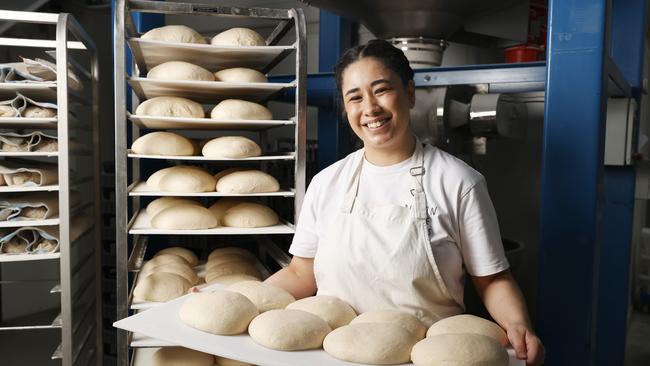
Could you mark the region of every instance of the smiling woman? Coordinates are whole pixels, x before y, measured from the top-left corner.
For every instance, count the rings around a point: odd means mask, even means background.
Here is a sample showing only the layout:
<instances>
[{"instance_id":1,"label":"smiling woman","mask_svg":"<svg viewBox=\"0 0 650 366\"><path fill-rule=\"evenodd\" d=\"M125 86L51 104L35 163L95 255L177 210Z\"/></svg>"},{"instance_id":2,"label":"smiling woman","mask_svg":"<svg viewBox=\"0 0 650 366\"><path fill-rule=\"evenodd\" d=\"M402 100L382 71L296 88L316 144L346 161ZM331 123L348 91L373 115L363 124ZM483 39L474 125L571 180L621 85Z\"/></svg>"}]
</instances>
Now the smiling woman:
<instances>
[{"instance_id":1,"label":"smiling woman","mask_svg":"<svg viewBox=\"0 0 650 366\"><path fill-rule=\"evenodd\" d=\"M415 104L414 73L402 51L381 40L374 40L346 51L335 67L337 85L350 126L365 146L320 172L313 179L307 191L290 250L294 256L289 266L267 279L269 283L285 289L298 299L316 294L336 297L346 302L359 314L380 310L406 312L428 326L438 321L464 312L463 294L465 281L468 273L491 315L504 330L518 357L527 360L527 364L538 365L544 360L542 343L532 330L523 297L508 269L496 216L483 176L452 155L419 141L410 128L410 110Z\"/></svg>"}]
</instances>

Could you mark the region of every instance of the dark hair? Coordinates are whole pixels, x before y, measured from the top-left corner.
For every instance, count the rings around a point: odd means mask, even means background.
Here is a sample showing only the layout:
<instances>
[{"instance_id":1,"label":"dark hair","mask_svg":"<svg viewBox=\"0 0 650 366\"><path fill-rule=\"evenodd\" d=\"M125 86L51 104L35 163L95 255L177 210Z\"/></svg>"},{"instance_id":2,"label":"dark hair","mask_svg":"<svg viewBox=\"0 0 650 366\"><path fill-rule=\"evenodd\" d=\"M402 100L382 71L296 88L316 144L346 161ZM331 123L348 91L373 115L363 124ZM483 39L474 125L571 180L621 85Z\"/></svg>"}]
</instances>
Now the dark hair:
<instances>
[{"instance_id":1,"label":"dark hair","mask_svg":"<svg viewBox=\"0 0 650 366\"><path fill-rule=\"evenodd\" d=\"M365 57L372 57L384 64L384 66L396 73L400 78L405 86L414 78L414 72L410 65L408 60L402 51L385 40L376 39L370 41L363 45L358 45L347 50L340 58L334 68L335 78L339 95L341 95L342 83L342 75L345 69L351 64Z\"/></svg>"}]
</instances>

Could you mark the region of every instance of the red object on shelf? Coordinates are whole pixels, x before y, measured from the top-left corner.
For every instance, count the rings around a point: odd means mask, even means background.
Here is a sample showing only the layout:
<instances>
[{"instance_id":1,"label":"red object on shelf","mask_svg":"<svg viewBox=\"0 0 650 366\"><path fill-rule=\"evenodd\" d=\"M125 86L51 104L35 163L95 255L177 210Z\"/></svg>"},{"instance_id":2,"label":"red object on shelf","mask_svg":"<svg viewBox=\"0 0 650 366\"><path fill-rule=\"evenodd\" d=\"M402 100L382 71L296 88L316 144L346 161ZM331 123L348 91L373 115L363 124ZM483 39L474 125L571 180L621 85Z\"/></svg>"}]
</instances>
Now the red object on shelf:
<instances>
[{"instance_id":1,"label":"red object on shelf","mask_svg":"<svg viewBox=\"0 0 650 366\"><path fill-rule=\"evenodd\" d=\"M504 49L506 63L534 62L539 60L543 57L544 53L544 49L538 46L526 45L520 45L512 47Z\"/></svg>"}]
</instances>

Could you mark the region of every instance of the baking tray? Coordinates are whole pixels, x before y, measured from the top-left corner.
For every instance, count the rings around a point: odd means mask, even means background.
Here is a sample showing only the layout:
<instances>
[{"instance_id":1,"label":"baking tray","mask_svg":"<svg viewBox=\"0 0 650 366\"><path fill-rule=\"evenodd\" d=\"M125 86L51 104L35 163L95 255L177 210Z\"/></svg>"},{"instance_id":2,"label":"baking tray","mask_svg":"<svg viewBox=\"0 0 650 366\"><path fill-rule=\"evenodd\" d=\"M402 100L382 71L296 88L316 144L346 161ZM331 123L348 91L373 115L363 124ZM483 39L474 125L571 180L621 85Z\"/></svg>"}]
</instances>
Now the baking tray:
<instances>
[{"instance_id":1,"label":"baking tray","mask_svg":"<svg viewBox=\"0 0 650 366\"><path fill-rule=\"evenodd\" d=\"M143 74L153 67L168 61L183 61L198 65L213 72L226 68L237 67L245 67L260 70L264 70L270 65L274 64L290 52L295 49L295 45L283 46L219 46L208 44L178 43L133 38L127 40L138 65L145 65L147 70L139 70Z\"/></svg>"},{"instance_id":2,"label":"baking tray","mask_svg":"<svg viewBox=\"0 0 650 366\"><path fill-rule=\"evenodd\" d=\"M284 160L295 160L295 153L284 153L277 155L267 155L243 158L214 158L202 156L180 156L158 155L153 155L137 154L129 150L128 155L129 158L149 159L178 160L197 161L230 161L228 162L237 161L261 161Z\"/></svg>"},{"instance_id":3,"label":"baking tray","mask_svg":"<svg viewBox=\"0 0 650 366\"><path fill-rule=\"evenodd\" d=\"M170 129L193 130L260 130L291 125L295 125L295 122L291 120L221 120L206 118L192 118L170 117L148 116L136 115L128 114L128 118L134 123L142 128L155 129Z\"/></svg>"},{"instance_id":4,"label":"baking tray","mask_svg":"<svg viewBox=\"0 0 650 366\"><path fill-rule=\"evenodd\" d=\"M16 97L16 92L17 92L31 99L37 100L41 102L48 101L55 101L57 97L57 84L54 80L50 82L27 83L15 82L0 82L0 96L1 100L12 99Z\"/></svg>"},{"instance_id":5,"label":"baking tray","mask_svg":"<svg viewBox=\"0 0 650 366\"><path fill-rule=\"evenodd\" d=\"M129 234L136 235L246 235L269 234L294 234L295 230L294 225L286 222L281 222L280 224L268 227L254 228L245 228L219 227L212 229L190 230L179 230L157 229L151 227L150 223L150 219L148 215L144 210L140 210L135 218L129 230Z\"/></svg>"},{"instance_id":6,"label":"baking tray","mask_svg":"<svg viewBox=\"0 0 650 366\"><path fill-rule=\"evenodd\" d=\"M175 96L187 98L199 102L215 104L224 99L242 99L255 102L263 102L271 98L278 93L285 89L295 87L295 82L289 83L236 83L217 81L206 81L166 80L136 77L132 77L128 81L136 94L142 100L160 96Z\"/></svg>"},{"instance_id":7,"label":"baking tray","mask_svg":"<svg viewBox=\"0 0 650 366\"><path fill-rule=\"evenodd\" d=\"M188 348L237 360L254 364L269 366L359 366L363 364L342 361L334 358L321 349L315 350L285 352L268 349L257 344L246 334L231 336L223 336L206 333L185 325L178 316L179 309L188 296L187 295L113 323L115 327ZM510 366L524 366L525 362L514 358L512 350L509 350L510 358ZM220 285L214 285L205 288L205 290L220 289L224 287ZM410 363L402 365L413 365Z\"/></svg>"},{"instance_id":8,"label":"baking tray","mask_svg":"<svg viewBox=\"0 0 650 366\"><path fill-rule=\"evenodd\" d=\"M241 194L237 194L218 192L209 192L191 193L175 192L153 191L147 186L146 182L139 182L129 189L129 196L164 196L187 197L267 197L271 196L290 197L294 197L296 192L292 189L286 189L275 192L261 193Z\"/></svg>"},{"instance_id":9,"label":"baking tray","mask_svg":"<svg viewBox=\"0 0 650 366\"><path fill-rule=\"evenodd\" d=\"M10 186L0 186L0 193L17 192L24 192L47 191L58 191L60 185L56 185L34 186L16 186L18 185Z\"/></svg>"},{"instance_id":10,"label":"baking tray","mask_svg":"<svg viewBox=\"0 0 650 366\"><path fill-rule=\"evenodd\" d=\"M34 129L39 128L52 129L57 127L57 117L45 118L21 117L0 117L0 128L27 128Z\"/></svg>"}]
</instances>

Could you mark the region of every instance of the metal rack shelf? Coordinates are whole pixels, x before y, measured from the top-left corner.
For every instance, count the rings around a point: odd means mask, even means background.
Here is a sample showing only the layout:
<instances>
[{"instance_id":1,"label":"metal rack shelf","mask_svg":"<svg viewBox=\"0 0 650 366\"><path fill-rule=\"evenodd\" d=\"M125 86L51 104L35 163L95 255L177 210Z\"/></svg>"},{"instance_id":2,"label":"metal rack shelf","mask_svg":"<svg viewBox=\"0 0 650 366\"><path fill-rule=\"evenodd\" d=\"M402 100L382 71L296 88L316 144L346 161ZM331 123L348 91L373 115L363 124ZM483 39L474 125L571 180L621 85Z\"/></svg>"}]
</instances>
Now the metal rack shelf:
<instances>
[{"instance_id":1,"label":"metal rack shelf","mask_svg":"<svg viewBox=\"0 0 650 366\"><path fill-rule=\"evenodd\" d=\"M58 152L0 152L0 159L28 158L32 157L52 158L51 163L56 163L58 183L44 186L0 186L0 193L57 192L59 210L58 216L44 220L0 221L1 228L17 228L27 226L48 226L57 228L59 249L56 253L34 254L0 254L0 263L18 263L16 268L32 269L35 261L54 260L58 262L58 284L44 295L58 294L60 305L56 312L46 311L15 320L0 329L13 330L56 329L61 334L61 343L52 358L60 358L63 366L72 366L81 355L91 354L85 346L92 339L93 349L101 349L101 311L98 300L101 286L100 277L95 275L100 272L100 230L85 230L82 234L73 219L74 215L86 210L86 217L94 221L88 226L97 227L99 222L99 190L99 174L98 97L97 89L98 71L96 47L88 35L71 15L64 13L59 14L9 11L0 10L0 20L17 23L36 23L56 30L40 34L55 34L55 39L0 38L0 45L12 47L24 47L40 49L55 62L57 81L33 83L17 82L0 82L0 98L14 98L17 92L37 101L56 103L58 116L51 118L0 118L0 129L46 129L55 130L58 141ZM71 188L83 188L83 202L71 207ZM71 86L70 71L82 76L82 92ZM77 120L78 108L89 108L89 115ZM83 142L88 145L87 149L80 148L74 139L83 134ZM89 65L87 71L75 60L77 56ZM101 364L99 360L88 361L92 363ZM8 297L3 297L3 301L9 301ZM83 178L74 180L75 175ZM80 50L73 54L70 50Z\"/></svg>"},{"instance_id":2,"label":"metal rack shelf","mask_svg":"<svg viewBox=\"0 0 650 366\"><path fill-rule=\"evenodd\" d=\"M129 151L128 157L135 159L155 159L183 161L191 161L206 162L213 161L236 162L265 161L278 161L295 160L295 153L285 153L281 155L268 155L244 158L234 158L230 159L226 158L212 158L201 156L174 156L152 155L135 154Z\"/></svg>"},{"instance_id":3,"label":"metal rack shelf","mask_svg":"<svg viewBox=\"0 0 650 366\"><path fill-rule=\"evenodd\" d=\"M216 100L230 98L239 99L243 99L255 102L265 102L286 89L293 88L296 86L295 82L281 83L236 83L216 81L188 81L166 80L137 77L131 77L128 82L137 96L143 100L155 97L164 96L175 96L182 95L187 98L199 102L208 103L212 103Z\"/></svg>"},{"instance_id":4,"label":"metal rack shelf","mask_svg":"<svg viewBox=\"0 0 650 366\"><path fill-rule=\"evenodd\" d=\"M54 129L57 127L57 123L58 119L56 117L48 118L33 118L21 117L17 118L9 117L0 117L0 128L10 128L33 129L39 128L50 129Z\"/></svg>"},{"instance_id":5,"label":"metal rack shelf","mask_svg":"<svg viewBox=\"0 0 650 366\"><path fill-rule=\"evenodd\" d=\"M141 128L158 129L191 130L263 130L277 127L281 127L295 124L294 120L233 120L229 121L206 118L189 118L167 117L145 116L134 115L128 114L128 119Z\"/></svg>"},{"instance_id":6,"label":"metal rack shelf","mask_svg":"<svg viewBox=\"0 0 650 366\"><path fill-rule=\"evenodd\" d=\"M292 51L296 49L295 45L283 46L220 46L208 44L174 43L136 38L131 38L127 41L140 71L143 75L153 67L169 60L172 54L175 61L183 61L198 65L210 70L218 70L233 67L243 67L255 69L265 72L283 59Z\"/></svg>"},{"instance_id":7,"label":"metal rack shelf","mask_svg":"<svg viewBox=\"0 0 650 366\"><path fill-rule=\"evenodd\" d=\"M209 235L258 235L294 234L293 224L285 223L266 228L244 229L221 227L210 230L158 230L150 227L149 218L142 208L141 197L174 196L211 197L238 196L277 197L293 199L293 222L298 215L305 191L306 123L306 25L301 9L235 8L202 4L131 0L118 0L115 9L115 85L116 156L117 276L117 319L125 318L132 310L129 301L129 269L139 268L146 250L147 236L186 235L194 238ZM150 192L140 175L140 167L159 160L208 164L219 163L258 162L265 171L269 164L293 164L293 176L290 185L294 187L277 192L249 195L234 195L215 192L202 193ZM241 159L215 159L198 156L160 156L133 154L128 148L131 141L127 140L127 132L130 128L132 140L140 136L140 129L245 131L258 133L260 146L268 146L268 129L284 126L293 126L294 147L290 153L273 153L260 157ZM261 18L278 22L276 27L266 39L267 46L237 47L169 43L139 39L139 30L146 31L145 27L136 27L133 13L149 16L159 14L195 15L236 19ZM236 98L259 102L271 100L288 90L292 90L295 118L284 120L247 121L243 120L223 121L206 118L177 118L138 116L129 114L125 109L126 94L120 85L131 85L134 97L130 108L132 112L143 99L162 95L182 96L195 101L211 105L224 98ZM228 67L251 67L266 73L282 60L295 57L295 74L283 82L255 83L230 83L224 82L155 80L143 77L151 67L167 61L178 60L199 64L212 71ZM118 331L118 366L129 365L129 346L138 344L130 341L130 335L124 331ZM278 44L283 36L290 32L295 32L295 42L284 46ZM126 46L134 53L130 69L133 73L128 76L125 54Z\"/></svg>"},{"instance_id":8,"label":"metal rack shelf","mask_svg":"<svg viewBox=\"0 0 650 366\"><path fill-rule=\"evenodd\" d=\"M129 196L151 196L156 197L167 196L190 197L295 197L295 189L285 189L275 192L259 193L239 194L216 192L205 192L195 193L175 192L151 191L145 182L136 182L129 190Z\"/></svg>"},{"instance_id":9,"label":"metal rack shelf","mask_svg":"<svg viewBox=\"0 0 650 366\"><path fill-rule=\"evenodd\" d=\"M267 227L253 228L218 227L213 229L195 230L178 230L156 229L151 227L149 215L145 212L141 211L131 220L132 224L129 229L128 233L132 235L254 235L265 234L269 235L282 234L293 234L295 231L293 224L285 222L272 226Z\"/></svg>"}]
</instances>

